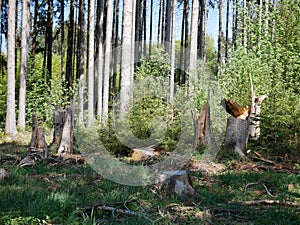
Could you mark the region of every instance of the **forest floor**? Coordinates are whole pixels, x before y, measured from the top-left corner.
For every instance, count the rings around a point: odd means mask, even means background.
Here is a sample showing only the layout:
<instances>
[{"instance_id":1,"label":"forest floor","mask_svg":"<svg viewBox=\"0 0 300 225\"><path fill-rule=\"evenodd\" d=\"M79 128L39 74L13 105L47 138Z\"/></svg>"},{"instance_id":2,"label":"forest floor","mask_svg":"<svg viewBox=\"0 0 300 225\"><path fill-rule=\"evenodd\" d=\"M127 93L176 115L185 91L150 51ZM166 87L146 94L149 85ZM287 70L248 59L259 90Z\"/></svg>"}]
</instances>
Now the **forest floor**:
<instances>
[{"instance_id":1,"label":"forest floor","mask_svg":"<svg viewBox=\"0 0 300 225\"><path fill-rule=\"evenodd\" d=\"M190 175L193 186L198 195L192 201L186 202L171 194L161 194L152 186L140 187L120 185L104 178L98 174L86 163L81 164L67 163L39 163L34 166L24 167L17 166L21 160L26 154L29 146L24 143L14 143L8 144L2 143L0 147L0 167L10 172L10 176L0 181L0 224L300 224L300 170L298 164L272 164L265 162L242 162L235 160L227 160L222 162L207 164L203 170L197 171L193 168L197 162L197 157L193 157L193 161L190 167Z\"/></svg>"}]
</instances>

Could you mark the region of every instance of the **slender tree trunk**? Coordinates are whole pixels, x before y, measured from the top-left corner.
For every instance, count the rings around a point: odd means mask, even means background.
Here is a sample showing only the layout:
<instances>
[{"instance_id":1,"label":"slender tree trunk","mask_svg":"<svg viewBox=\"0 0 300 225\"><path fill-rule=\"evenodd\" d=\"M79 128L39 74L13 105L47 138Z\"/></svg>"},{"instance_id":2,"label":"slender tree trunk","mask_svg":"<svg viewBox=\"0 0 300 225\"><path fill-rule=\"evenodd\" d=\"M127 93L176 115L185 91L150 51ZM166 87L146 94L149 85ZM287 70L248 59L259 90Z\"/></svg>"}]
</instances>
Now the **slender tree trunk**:
<instances>
[{"instance_id":1,"label":"slender tree trunk","mask_svg":"<svg viewBox=\"0 0 300 225\"><path fill-rule=\"evenodd\" d=\"M158 47L161 39L161 19L162 15L161 17L162 13L162 1L164 0L160 0L159 3L159 15L158 20L157 35L157 43Z\"/></svg>"},{"instance_id":2,"label":"slender tree trunk","mask_svg":"<svg viewBox=\"0 0 300 225\"><path fill-rule=\"evenodd\" d=\"M185 16L185 45L184 43L185 51L184 68L183 84L186 84L187 77L188 57L189 57L187 49L188 49L189 26L188 18L189 12L189 5L188 0L185 0L184 4Z\"/></svg>"},{"instance_id":3,"label":"slender tree trunk","mask_svg":"<svg viewBox=\"0 0 300 225\"><path fill-rule=\"evenodd\" d=\"M237 0L232 0L233 7L232 20L232 46L235 47L236 43L237 27L237 22L236 24L237 18Z\"/></svg>"},{"instance_id":4,"label":"slender tree trunk","mask_svg":"<svg viewBox=\"0 0 300 225\"><path fill-rule=\"evenodd\" d=\"M74 0L71 0L70 5L70 19L68 33L68 44L67 55L66 70L66 74L67 86L69 94L69 98L71 99L71 94L70 90L73 85L73 48L74 38L73 40L74 32L74 10L75 12L74 4Z\"/></svg>"},{"instance_id":5,"label":"slender tree trunk","mask_svg":"<svg viewBox=\"0 0 300 225\"><path fill-rule=\"evenodd\" d=\"M218 68L217 77L220 78L221 76L222 57L222 16L223 4L223 0L219 0L219 23L218 40Z\"/></svg>"},{"instance_id":6,"label":"slender tree trunk","mask_svg":"<svg viewBox=\"0 0 300 225\"><path fill-rule=\"evenodd\" d=\"M146 53L147 45L146 40L147 42L147 26L146 22L147 18L147 9L146 0L143 0L143 17L142 15L143 21L143 55L145 58L147 54Z\"/></svg>"},{"instance_id":7,"label":"slender tree trunk","mask_svg":"<svg viewBox=\"0 0 300 225\"><path fill-rule=\"evenodd\" d=\"M64 60L65 54L65 32L64 27L65 29L64 22L65 17L64 14L64 8L65 10L64 4L64 0L62 0L60 1L61 7L61 75L63 86L65 86L65 82L64 84L66 78L65 77L65 58Z\"/></svg>"},{"instance_id":8,"label":"slender tree trunk","mask_svg":"<svg viewBox=\"0 0 300 225\"><path fill-rule=\"evenodd\" d=\"M204 17L203 21L204 19L203 24L204 22L203 29L203 60L204 64L206 64L207 52L207 10L208 12L207 7L207 0L204 0L203 8L204 14L203 19Z\"/></svg>"},{"instance_id":9,"label":"slender tree trunk","mask_svg":"<svg viewBox=\"0 0 300 225\"><path fill-rule=\"evenodd\" d=\"M101 4L100 6L98 5L100 14L96 15L101 18L99 18L99 32L99 40L98 53L97 64L96 64L98 80L97 81L97 106L97 114L98 118L102 123L102 119L103 99L103 66L104 62L103 49L103 28L104 12L104 8L103 1L101 0Z\"/></svg>"},{"instance_id":10,"label":"slender tree trunk","mask_svg":"<svg viewBox=\"0 0 300 225\"><path fill-rule=\"evenodd\" d=\"M150 27L149 42L149 57L151 57L152 53L152 38L153 34L152 36L153 28L153 0L150 0Z\"/></svg>"},{"instance_id":11,"label":"slender tree trunk","mask_svg":"<svg viewBox=\"0 0 300 225\"><path fill-rule=\"evenodd\" d=\"M243 44L245 48L247 45L247 23L246 25L247 19L247 1L245 0L243 0L243 39L244 37Z\"/></svg>"},{"instance_id":12,"label":"slender tree trunk","mask_svg":"<svg viewBox=\"0 0 300 225\"><path fill-rule=\"evenodd\" d=\"M28 49L29 27L29 19L30 5L30 1L28 0L23 0L22 3L22 21L21 42L21 49L20 70L20 77L19 98L19 104L18 121L18 125L23 131L25 128L25 116L26 94L26 87L27 73L28 53Z\"/></svg>"},{"instance_id":13,"label":"slender tree trunk","mask_svg":"<svg viewBox=\"0 0 300 225\"><path fill-rule=\"evenodd\" d=\"M165 39L165 27L166 23L165 16L166 11L165 10L165 1L167 0L163 0L162 3L162 9L161 22L162 26L161 31L161 42L163 43Z\"/></svg>"},{"instance_id":14,"label":"slender tree trunk","mask_svg":"<svg viewBox=\"0 0 300 225\"><path fill-rule=\"evenodd\" d=\"M88 85L88 124L87 122L88 127L92 126L94 122L94 32L94 21L95 23L94 12L95 0L90 0L89 3L89 13L88 18L89 18L88 22L89 35L88 50L89 54L88 63L87 73Z\"/></svg>"},{"instance_id":15,"label":"slender tree trunk","mask_svg":"<svg viewBox=\"0 0 300 225\"><path fill-rule=\"evenodd\" d=\"M199 9L198 0L193 0L192 9L191 27L190 44L190 54L189 71L191 76L192 74L192 80L196 81L198 80L197 69L197 47L198 27L198 13Z\"/></svg>"},{"instance_id":16,"label":"slender tree trunk","mask_svg":"<svg viewBox=\"0 0 300 225\"><path fill-rule=\"evenodd\" d=\"M165 44L165 49L166 53L170 54L170 41L171 25L171 17L172 13L171 6L171 0L166 0L166 5L165 28L165 40L164 38Z\"/></svg>"},{"instance_id":17,"label":"slender tree trunk","mask_svg":"<svg viewBox=\"0 0 300 225\"><path fill-rule=\"evenodd\" d=\"M130 82L132 82L134 80L135 64L135 57L136 40L137 40L135 36L135 35L131 35L131 50L132 48L131 57L131 70L130 74L131 74L130 78ZM136 14L133 12L137 11L136 9L137 5L136 4L132 4L132 20L131 33L134 34L136 31L136 17L134 15ZM119 85L121 86L121 84ZM121 89L121 87L119 88Z\"/></svg>"},{"instance_id":18,"label":"slender tree trunk","mask_svg":"<svg viewBox=\"0 0 300 225\"><path fill-rule=\"evenodd\" d=\"M172 0L172 26L171 45L171 65L170 84L170 98L171 104L173 104L174 96L174 89L175 71L175 65L176 41L176 3L177 2L176 0Z\"/></svg>"},{"instance_id":19,"label":"slender tree trunk","mask_svg":"<svg viewBox=\"0 0 300 225\"><path fill-rule=\"evenodd\" d=\"M16 9L16 1L14 0L10 0L8 3L8 23L7 46L7 91L6 112L5 133L8 135L14 136L17 135L16 121L15 102L15 46L15 33L16 27L15 23Z\"/></svg>"},{"instance_id":20,"label":"slender tree trunk","mask_svg":"<svg viewBox=\"0 0 300 225\"><path fill-rule=\"evenodd\" d=\"M103 112L102 119L103 123L105 124L107 120L108 116L108 109L109 97L110 71L111 51L111 47L112 27L112 13L113 9L111 0L106 0L107 12L106 28L105 45L104 69L103 84L103 109L102 114Z\"/></svg>"},{"instance_id":21,"label":"slender tree trunk","mask_svg":"<svg viewBox=\"0 0 300 225\"><path fill-rule=\"evenodd\" d=\"M117 73L118 55L119 53L118 48L118 44L119 38L118 40L119 32L119 0L115 0L114 9L114 16L115 20L114 27L114 42L113 61L113 73L112 92L113 97L115 97L117 93Z\"/></svg>"},{"instance_id":22,"label":"slender tree trunk","mask_svg":"<svg viewBox=\"0 0 300 225\"><path fill-rule=\"evenodd\" d=\"M179 85L182 85L183 77L182 78L183 74L182 68L183 64L183 60L184 46L184 41L185 25L185 9L183 6L182 15L181 34L180 49L180 55L179 66L179 70L178 81Z\"/></svg>"},{"instance_id":23,"label":"slender tree trunk","mask_svg":"<svg viewBox=\"0 0 300 225\"><path fill-rule=\"evenodd\" d=\"M230 0L227 0L226 15L226 29L225 40L226 38L225 43L225 59L228 59L229 43L229 16L230 4Z\"/></svg>"},{"instance_id":24,"label":"slender tree trunk","mask_svg":"<svg viewBox=\"0 0 300 225\"><path fill-rule=\"evenodd\" d=\"M131 80L131 74L129 74L133 71L131 69L132 57L133 57L131 49L132 41L132 37L131 39L132 33L132 27L133 5L132 7L133 2L131 1L124 1L123 4L123 21L122 46L121 67L121 73L120 94L120 110L122 113L126 112L130 97L129 89Z\"/></svg>"},{"instance_id":25,"label":"slender tree trunk","mask_svg":"<svg viewBox=\"0 0 300 225\"><path fill-rule=\"evenodd\" d=\"M38 0L35 0L34 11L33 27L32 38L31 56L31 66L30 64L31 73L34 73L35 63L35 53L37 42L37 30L38 24L37 26L38 13L39 3L38 5Z\"/></svg>"},{"instance_id":26,"label":"slender tree trunk","mask_svg":"<svg viewBox=\"0 0 300 225\"><path fill-rule=\"evenodd\" d=\"M76 78L78 81L78 125L81 126L84 124L83 114L84 106L83 100L84 96L84 45L85 47L84 40L84 0L79 0L79 6L78 27L78 32L77 47L78 51L77 60L77 71Z\"/></svg>"},{"instance_id":27,"label":"slender tree trunk","mask_svg":"<svg viewBox=\"0 0 300 225\"><path fill-rule=\"evenodd\" d=\"M50 80L52 76L52 44L53 28L52 30L53 22L53 0L48 0L48 7L47 24L47 61L47 83L50 84Z\"/></svg>"},{"instance_id":28,"label":"slender tree trunk","mask_svg":"<svg viewBox=\"0 0 300 225\"><path fill-rule=\"evenodd\" d=\"M198 54L200 59L203 59L203 17L204 13L203 8L203 1L205 0L200 0L199 12L198 19L198 46L197 44L198 48Z\"/></svg>"}]
</instances>

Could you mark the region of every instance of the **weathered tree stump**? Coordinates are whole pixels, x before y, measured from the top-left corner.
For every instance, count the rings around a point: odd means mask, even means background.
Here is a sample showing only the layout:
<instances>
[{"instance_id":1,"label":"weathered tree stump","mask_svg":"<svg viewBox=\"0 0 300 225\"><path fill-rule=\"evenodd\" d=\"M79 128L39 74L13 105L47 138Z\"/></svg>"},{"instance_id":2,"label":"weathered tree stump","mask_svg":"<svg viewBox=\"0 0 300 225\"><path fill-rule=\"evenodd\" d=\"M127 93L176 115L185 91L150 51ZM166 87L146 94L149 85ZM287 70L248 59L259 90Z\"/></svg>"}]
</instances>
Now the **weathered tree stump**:
<instances>
[{"instance_id":1,"label":"weathered tree stump","mask_svg":"<svg viewBox=\"0 0 300 225\"><path fill-rule=\"evenodd\" d=\"M207 108L207 104L205 104L199 113L192 112L193 119L194 123L194 148L195 148L200 144L204 144L206 135L206 128L208 120Z\"/></svg>"},{"instance_id":2,"label":"weathered tree stump","mask_svg":"<svg viewBox=\"0 0 300 225\"><path fill-rule=\"evenodd\" d=\"M230 150L233 153L235 153L239 155L243 158L247 158L245 154L248 140L248 128L249 124L247 120L240 119L236 118L229 118L227 121L227 125L225 137L225 141L224 145L226 149Z\"/></svg>"},{"instance_id":3,"label":"weathered tree stump","mask_svg":"<svg viewBox=\"0 0 300 225\"><path fill-rule=\"evenodd\" d=\"M61 133L60 144L58 150L58 155L69 154L73 154L73 125L72 120L73 122L73 117L72 110L70 106L67 106L65 111L63 128Z\"/></svg>"},{"instance_id":4,"label":"weathered tree stump","mask_svg":"<svg viewBox=\"0 0 300 225\"><path fill-rule=\"evenodd\" d=\"M159 191L167 193L172 193L180 197L183 201L188 201L192 199L198 195L192 186L192 183L187 171L185 170L172 170L170 171L163 171L158 174L155 181L156 185Z\"/></svg>"},{"instance_id":5,"label":"weathered tree stump","mask_svg":"<svg viewBox=\"0 0 300 225\"><path fill-rule=\"evenodd\" d=\"M47 144L45 140L45 136L41 128L38 127L38 119L37 115L33 115L32 135L31 138L29 149L30 155L34 155L39 158L42 159L44 159L48 157L48 155Z\"/></svg>"},{"instance_id":6,"label":"weathered tree stump","mask_svg":"<svg viewBox=\"0 0 300 225\"><path fill-rule=\"evenodd\" d=\"M61 107L57 106L56 109L53 114L53 127L54 125L53 139L52 143L50 147L51 152L52 151L56 150L59 146L61 141L63 126L64 128L65 113L63 109Z\"/></svg>"}]
</instances>

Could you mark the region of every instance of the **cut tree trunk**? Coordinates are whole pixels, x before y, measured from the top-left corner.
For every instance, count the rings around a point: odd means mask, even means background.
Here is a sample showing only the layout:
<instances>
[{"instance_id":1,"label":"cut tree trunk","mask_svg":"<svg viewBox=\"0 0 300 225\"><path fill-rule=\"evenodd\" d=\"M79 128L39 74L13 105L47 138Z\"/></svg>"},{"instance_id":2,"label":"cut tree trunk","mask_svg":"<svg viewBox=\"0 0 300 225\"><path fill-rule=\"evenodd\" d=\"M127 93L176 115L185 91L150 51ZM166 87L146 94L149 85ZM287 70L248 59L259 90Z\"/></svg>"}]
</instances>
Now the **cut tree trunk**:
<instances>
[{"instance_id":1,"label":"cut tree trunk","mask_svg":"<svg viewBox=\"0 0 300 225\"><path fill-rule=\"evenodd\" d=\"M166 194L172 193L178 196L183 200L185 201L189 201L193 199L193 198L197 196L197 194L193 187L192 188L192 183L187 171L185 170L172 170L168 171L163 171L158 174L155 181L157 189L161 192L168 193Z\"/></svg>"},{"instance_id":2,"label":"cut tree trunk","mask_svg":"<svg viewBox=\"0 0 300 225\"><path fill-rule=\"evenodd\" d=\"M45 136L41 128L38 127L38 119L37 115L33 115L32 135L31 138L30 145L29 149L30 155L34 155L40 159L44 159L48 157L48 155L47 144L45 140Z\"/></svg>"},{"instance_id":3,"label":"cut tree trunk","mask_svg":"<svg viewBox=\"0 0 300 225\"><path fill-rule=\"evenodd\" d=\"M245 154L248 140L248 128L249 124L247 120L244 120L236 118L230 118L227 120L227 124L224 147L229 150L233 153L236 153L242 157L243 158L247 158Z\"/></svg>"},{"instance_id":4,"label":"cut tree trunk","mask_svg":"<svg viewBox=\"0 0 300 225\"><path fill-rule=\"evenodd\" d=\"M73 122L73 117L72 108L69 106L67 106L65 111L64 114L64 119L63 128L61 133L60 144L58 150L58 155L69 154L73 154L73 125L72 120Z\"/></svg>"}]
</instances>

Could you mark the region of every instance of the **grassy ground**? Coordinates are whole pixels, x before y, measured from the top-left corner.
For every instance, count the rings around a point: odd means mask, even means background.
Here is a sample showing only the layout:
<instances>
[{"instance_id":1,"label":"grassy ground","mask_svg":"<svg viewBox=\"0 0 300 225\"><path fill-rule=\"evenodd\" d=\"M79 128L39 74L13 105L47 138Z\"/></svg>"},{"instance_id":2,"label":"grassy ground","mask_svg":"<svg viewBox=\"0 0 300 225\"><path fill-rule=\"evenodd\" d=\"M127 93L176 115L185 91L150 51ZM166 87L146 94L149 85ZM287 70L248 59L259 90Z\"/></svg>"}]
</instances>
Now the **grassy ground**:
<instances>
[{"instance_id":1,"label":"grassy ground","mask_svg":"<svg viewBox=\"0 0 300 225\"><path fill-rule=\"evenodd\" d=\"M135 187L120 185L105 179L96 173L86 164L77 165L73 164L39 164L33 167L18 167L17 163L26 153L28 147L15 144L0 144L0 167L8 170L11 176L0 182L0 224L300 224L300 207L295 207L277 204L263 205L264 204L243 205L246 201L259 200L277 200L281 203L286 202L300 203L300 176L297 171L291 172L282 170L262 169L258 166L251 166L251 164L243 164L227 163L225 171L215 175L196 172L190 173L194 187L199 196L189 203L183 202L174 195L162 195L156 192L153 186L143 187ZM82 206L88 206L99 203L119 209L129 210L140 215L126 215L116 212L100 210L84 210Z\"/></svg>"}]
</instances>

